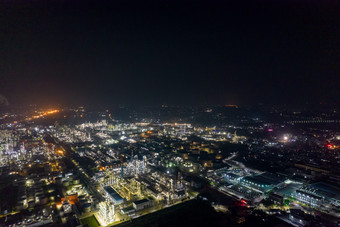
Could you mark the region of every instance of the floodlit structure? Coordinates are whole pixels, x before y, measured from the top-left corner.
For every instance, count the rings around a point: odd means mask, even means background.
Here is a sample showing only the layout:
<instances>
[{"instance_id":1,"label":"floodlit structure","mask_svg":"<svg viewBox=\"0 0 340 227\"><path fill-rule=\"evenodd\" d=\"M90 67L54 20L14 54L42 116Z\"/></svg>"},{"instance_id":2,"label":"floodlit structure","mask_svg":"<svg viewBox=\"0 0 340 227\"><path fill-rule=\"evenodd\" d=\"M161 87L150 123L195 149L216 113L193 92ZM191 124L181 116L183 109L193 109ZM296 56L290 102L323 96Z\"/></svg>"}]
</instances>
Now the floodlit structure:
<instances>
[{"instance_id":1,"label":"floodlit structure","mask_svg":"<svg viewBox=\"0 0 340 227\"><path fill-rule=\"evenodd\" d=\"M99 205L99 211L97 216L100 223L100 225L104 226L108 226L110 224L114 222L115 213L114 212L114 205L108 202L100 202Z\"/></svg>"}]
</instances>

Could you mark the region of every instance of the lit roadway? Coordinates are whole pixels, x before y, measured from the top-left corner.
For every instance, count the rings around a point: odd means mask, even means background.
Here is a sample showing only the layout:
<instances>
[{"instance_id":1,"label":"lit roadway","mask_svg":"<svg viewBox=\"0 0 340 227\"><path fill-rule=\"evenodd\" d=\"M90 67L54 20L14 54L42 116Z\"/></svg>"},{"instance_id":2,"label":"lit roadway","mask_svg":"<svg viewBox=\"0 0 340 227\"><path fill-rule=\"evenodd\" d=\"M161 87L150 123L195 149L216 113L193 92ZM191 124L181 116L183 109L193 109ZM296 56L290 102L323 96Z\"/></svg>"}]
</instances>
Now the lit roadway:
<instances>
[{"instance_id":1,"label":"lit roadway","mask_svg":"<svg viewBox=\"0 0 340 227\"><path fill-rule=\"evenodd\" d=\"M228 157L223 160L223 163L226 163L231 160L235 158L238 154L239 153L235 152L230 156Z\"/></svg>"},{"instance_id":2,"label":"lit roadway","mask_svg":"<svg viewBox=\"0 0 340 227\"><path fill-rule=\"evenodd\" d=\"M91 192L97 197L98 201L103 201L103 197L102 196L94 185L87 173L86 173L82 167L80 167L79 163L75 161L72 157L72 156L76 155L76 150L71 146L67 144L62 143L59 141L54 137L50 135L49 135L55 142L56 144L60 146L65 153L65 157L66 156L70 157L71 160L73 165L75 165L76 169L77 172L80 173L81 180L85 183L84 185L88 188L90 192Z\"/></svg>"}]
</instances>

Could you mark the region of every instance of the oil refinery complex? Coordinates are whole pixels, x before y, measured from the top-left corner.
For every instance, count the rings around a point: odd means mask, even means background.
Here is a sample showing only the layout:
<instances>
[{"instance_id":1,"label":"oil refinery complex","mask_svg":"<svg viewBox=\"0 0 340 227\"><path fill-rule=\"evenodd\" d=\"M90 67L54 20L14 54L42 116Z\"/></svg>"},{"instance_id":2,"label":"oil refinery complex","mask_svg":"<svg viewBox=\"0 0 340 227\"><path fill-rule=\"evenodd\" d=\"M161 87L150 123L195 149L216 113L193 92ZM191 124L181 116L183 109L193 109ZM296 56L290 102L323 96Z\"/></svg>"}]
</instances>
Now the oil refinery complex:
<instances>
[{"instance_id":1,"label":"oil refinery complex","mask_svg":"<svg viewBox=\"0 0 340 227\"><path fill-rule=\"evenodd\" d=\"M132 121L115 120L109 111L87 111L82 107L74 108L32 112L17 114L8 112L2 115L0 129L0 164L1 194L8 193L9 197L3 197L0 206L0 224L11 226L36 226L57 224L67 226L109 226L132 222L148 214L161 212L165 209L199 200L206 201L217 212L222 212L232 224L246 223L249 218L259 218L266 224L280 222L295 226L303 226L313 223L333 224L338 222L340 215L340 203L339 168L328 168L339 162L339 145L340 138L336 130L314 132L296 130L296 126L286 119L279 122L269 122L247 116L227 121L219 114L221 123L216 125L181 122L163 122L159 119L146 119L130 114L136 118ZM208 116L217 111L214 107L188 111L195 116L202 112ZM238 107L224 106L227 110L240 111Z\"/></svg>"}]
</instances>

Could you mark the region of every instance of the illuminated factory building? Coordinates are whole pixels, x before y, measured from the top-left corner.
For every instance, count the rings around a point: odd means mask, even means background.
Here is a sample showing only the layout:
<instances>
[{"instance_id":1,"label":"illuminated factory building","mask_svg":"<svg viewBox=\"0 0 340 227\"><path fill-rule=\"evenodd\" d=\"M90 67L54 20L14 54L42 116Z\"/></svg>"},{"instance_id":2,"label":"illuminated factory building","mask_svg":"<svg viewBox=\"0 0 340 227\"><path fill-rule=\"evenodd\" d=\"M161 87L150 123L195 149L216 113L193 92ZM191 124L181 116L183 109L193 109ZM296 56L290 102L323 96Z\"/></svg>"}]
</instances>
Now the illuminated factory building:
<instances>
[{"instance_id":1,"label":"illuminated factory building","mask_svg":"<svg viewBox=\"0 0 340 227\"><path fill-rule=\"evenodd\" d=\"M99 211L97 215L99 223L103 226L106 226L113 223L114 222L115 214L114 209L114 205L113 205L108 202L100 202L99 205Z\"/></svg>"},{"instance_id":2,"label":"illuminated factory building","mask_svg":"<svg viewBox=\"0 0 340 227\"><path fill-rule=\"evenodd\" d=\"M109 186L105 186L103 189L105 193L107 198L115 204L115 205L120 204L123 202L123 198L111 187Z\"/></svg>"}]
</instances>

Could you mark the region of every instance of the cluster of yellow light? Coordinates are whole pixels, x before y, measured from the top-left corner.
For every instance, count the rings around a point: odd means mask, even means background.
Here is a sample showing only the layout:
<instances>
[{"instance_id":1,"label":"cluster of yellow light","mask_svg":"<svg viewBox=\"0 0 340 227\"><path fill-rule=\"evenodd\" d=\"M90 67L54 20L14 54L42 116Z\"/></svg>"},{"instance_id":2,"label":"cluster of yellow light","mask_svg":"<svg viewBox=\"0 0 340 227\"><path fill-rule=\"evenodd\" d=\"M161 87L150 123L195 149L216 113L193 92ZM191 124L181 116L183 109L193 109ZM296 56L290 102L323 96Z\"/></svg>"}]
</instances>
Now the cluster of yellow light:
<instances>
[{"instance_id":1,"label":"cluster of yellow light","mask_svg":"<svg viewBox=\"0 0 340 227\"><path fill-rule=\"evenodd\" d=\"M64 152L61 150L57 150L57 153L61 155L64 155Z\"/></svg>"},{"instance_id":2,"label":"cluster of yellow light","mask_svg":"<svg viewBox=\"0 0 340 227\"><path fill-rule=\"evenodd\" d=\"M33 116L32 118L35 119L40 118L44 116L45 116L59 112L60 111L56 109L54 110L49 111L45 112L41 113L43 114Z\"/></svg>"}]
</instances>

